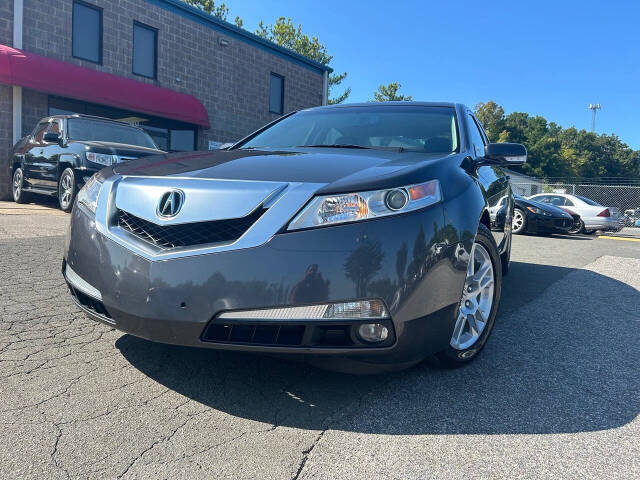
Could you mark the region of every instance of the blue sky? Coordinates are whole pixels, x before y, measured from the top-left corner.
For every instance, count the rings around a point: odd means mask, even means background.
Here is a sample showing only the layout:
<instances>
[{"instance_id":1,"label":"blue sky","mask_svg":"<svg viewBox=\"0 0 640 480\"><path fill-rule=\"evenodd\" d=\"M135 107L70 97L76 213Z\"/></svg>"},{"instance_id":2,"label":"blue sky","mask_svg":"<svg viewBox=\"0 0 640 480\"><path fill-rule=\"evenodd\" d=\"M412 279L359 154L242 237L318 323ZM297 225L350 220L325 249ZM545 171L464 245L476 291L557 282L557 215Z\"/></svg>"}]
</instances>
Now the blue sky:
<instances>
[{"instance_id":1,"label":"blue sky","mask_svg":"<svg viewBox=\"0 0 640 480\"><path fill-rule=\"evenodd\" d=\"M589 103L602 103L602 110L598 112L597 129L598 133L614 133L633 148L640 149L639 107L640 103L640 2L626 1L494 1L425 1L405 0L385 1L235 0L226 0L231 20L237 15L243 18L245 28L254 31L260 19L270 24L279 16L291 17L308 34L318 36L334 57L331 65L338 71L347 71L349 75L344 83L353 89L349 102L370 100L378 85L396 81L402 84L402 91L417 100L459 101L471 106L481 101L496 100L507 112L520 111L541 115L564 126L591 129L591 113L587 107Z\"/></svg>"}]
</instances>

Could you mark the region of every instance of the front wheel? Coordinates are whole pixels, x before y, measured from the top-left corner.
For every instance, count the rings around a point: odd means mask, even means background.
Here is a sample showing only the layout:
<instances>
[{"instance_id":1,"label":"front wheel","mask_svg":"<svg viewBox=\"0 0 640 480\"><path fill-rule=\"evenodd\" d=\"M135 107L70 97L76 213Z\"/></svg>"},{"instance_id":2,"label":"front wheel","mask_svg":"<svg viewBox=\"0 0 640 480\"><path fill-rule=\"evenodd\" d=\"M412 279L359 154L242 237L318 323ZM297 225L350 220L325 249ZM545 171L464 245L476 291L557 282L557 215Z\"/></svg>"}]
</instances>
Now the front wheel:
<instances>
[{"instance_id":1,"label":"front wheel","mask_svg":"<svg viewBox=\"0 0 640 480\"><path fill-rule=\"evenodd\" d=\"M60 207L63 211L68 212L71 210L76 193L76 185L74 171L70 168L66 168L62 173L59 179L58 186L58 198Z\"/></svg>"},{"instance_id":2,"label":"front wheel","mask_svg":"<svg viewBox=\"0 0 640 480\"><path fill-rule=\"evenodd\" d=\"M567 233L572 234L578 234L584 232L584 228L585 228L584 222L580 219L576 221L575 221L571 228L567 232Z\"/></svg>"},{"instance_id":3,"label":"front wheel","mask_svg":"<svg viewBox=\"0 0 640 480\"><path fill-rule=\"evenodd\" d=\"M519 208L515 208L512 220L512 232L515 234L521 234L525 232L526 226L526 217L523 211Z\"/></svg>"},{"instance_id":4,"label":"front wheel","mask_svg":"<svg viewBox=\"0 0 640 480\"><path fill-rule=\"evenodd\" d=\"M27 203L29 200L29 194L24 191L24 174L22 168L16 168L13 175L12 180L12 190L13 198L16 203Z\"/></svg>"},{"instance_id":5,"label":"front wheel","mask_svg":"<svg viewBox=\"0 0 640 480\"><path fill-rule=\"evenodd\" d=\"M502 279L500 257L496 244L489 230L481 224L478 230L469 259L465 280L460 302L455 311L455 321L449 344L438 356L442 364L452 367L461 366L473 360L483 348L492 330L500 299Z\"/></svg>"}]
</instances>

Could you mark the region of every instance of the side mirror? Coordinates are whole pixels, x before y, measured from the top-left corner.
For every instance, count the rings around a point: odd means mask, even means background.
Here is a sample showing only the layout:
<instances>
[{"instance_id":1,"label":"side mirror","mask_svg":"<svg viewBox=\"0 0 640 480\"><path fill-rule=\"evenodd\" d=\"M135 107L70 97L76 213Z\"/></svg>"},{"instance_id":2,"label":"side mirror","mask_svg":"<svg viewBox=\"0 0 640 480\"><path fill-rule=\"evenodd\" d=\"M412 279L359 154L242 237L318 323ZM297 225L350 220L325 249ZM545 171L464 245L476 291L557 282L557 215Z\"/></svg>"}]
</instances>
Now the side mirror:
<instances>
[{"instance_id":1,"label":"side mirror","mask_svg":"<svg viewBox=\"0 0 640 480\"><path fill-rule=\"evenodd\" d=\"M58 143L60 138L58 134L49 132L50 133L45 133L44 137L43 138L45 142L50 143Z\"/></svg>"},{"instance_id":2,"label":"side mirror","mask_svg":"<svg viewBox=\"0 0 640 480\"><path fill-rule=\"evenodd\" d=\"M526 163L527 155L526 147L524 145L516 143L491 143L485 147L485 158L506 165L520 165Z\"/></svg>"}]
</instances>

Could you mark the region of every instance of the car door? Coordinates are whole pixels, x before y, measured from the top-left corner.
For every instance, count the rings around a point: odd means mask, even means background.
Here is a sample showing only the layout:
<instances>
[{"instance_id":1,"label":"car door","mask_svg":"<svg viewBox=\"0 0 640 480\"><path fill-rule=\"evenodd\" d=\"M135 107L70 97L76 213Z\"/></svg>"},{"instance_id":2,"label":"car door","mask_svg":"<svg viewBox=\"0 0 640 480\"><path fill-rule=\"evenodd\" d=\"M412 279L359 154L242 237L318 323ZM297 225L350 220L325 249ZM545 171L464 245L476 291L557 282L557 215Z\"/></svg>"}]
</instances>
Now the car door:
<instances>
[{"instance_id":1,"label":"car door","mask_svg":"<svg viewBox=\"0 0 640 480\"><path fill-rule=\"evenodd\" d=\"M44 153L44 142L43 138L49 124L49 121L40 121L36 127L27 142L27 146L25 150L23 168L25 180L31 185L40 188L42 180L41 175L41 165Z\"/></svg>"},{"instance_id":2,"label":"car door","mask_svg":"<svg viewBox=\"0 0 640 480\"><path fill-rule=\"evenodd\" d=\"M498 211L500 207L500 203L506 196L510 201L510 187L508 177L501 168L495 165L482 165L476 168L476 177L485 192L489 209ZM467 130L469 137L469 141L474 158L482 158L485 154L485 148L488 143L488 139L479 122L469 110L466 115ZM496 222L492 231L496 244L502 249L503 244L506 240L506 233L510 227L513 205L506 205L506 213L501 222Z\"/></svg>"},{"instance_id":3,"label":"car door","mask_svg":"<svg viewBox=\"0 0 640 480\"><path fill-rule=\"evenodd\" d=\"M60 143L54 142L48 142L43 139L43 150L40 162L40 178L41 186L48 189L57 189L57 185L59 172L59 163L61 151ZM49 123L45 133L54 133L60 137L62 134L62 120L53 118Z\"/></svg>"}]
</instances>

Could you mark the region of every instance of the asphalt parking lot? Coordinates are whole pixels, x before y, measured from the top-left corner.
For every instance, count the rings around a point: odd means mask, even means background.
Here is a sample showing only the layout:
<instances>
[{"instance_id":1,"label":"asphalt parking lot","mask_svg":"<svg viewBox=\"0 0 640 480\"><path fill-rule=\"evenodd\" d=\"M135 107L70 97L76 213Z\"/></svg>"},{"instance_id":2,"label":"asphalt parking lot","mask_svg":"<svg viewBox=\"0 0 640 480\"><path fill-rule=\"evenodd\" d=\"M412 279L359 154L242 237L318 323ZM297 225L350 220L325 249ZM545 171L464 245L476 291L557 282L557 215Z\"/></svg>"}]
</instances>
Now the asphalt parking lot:
<instances>
[{"instance_id":1,"label":"asphalt parking lot","mask_svg":"<svg viewBox=\"0 0 640 480\"><path fill-rule=\"evenodd\" d=\"M322 371L306 365L273 358L155 344L123 334L87 319L72 303L59 271L67 216L49 208L0 203L0 478L275 478L640 478L640 242L592 237L514 237L512 270L504 282L501 309L493 334L483 354L471 365L451 372L428 362L405 372L371 376L353 376Z\"/></svg>"}]
</instances>

